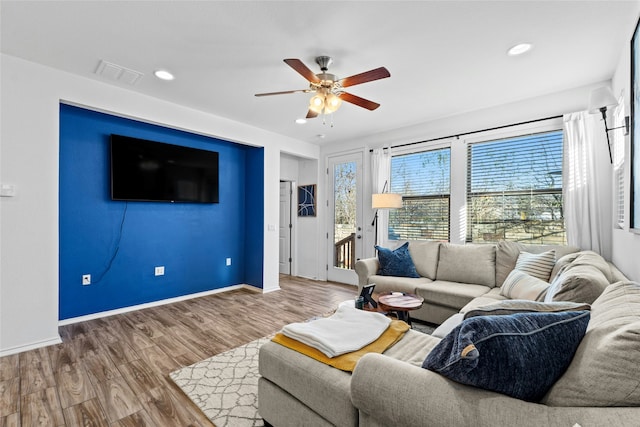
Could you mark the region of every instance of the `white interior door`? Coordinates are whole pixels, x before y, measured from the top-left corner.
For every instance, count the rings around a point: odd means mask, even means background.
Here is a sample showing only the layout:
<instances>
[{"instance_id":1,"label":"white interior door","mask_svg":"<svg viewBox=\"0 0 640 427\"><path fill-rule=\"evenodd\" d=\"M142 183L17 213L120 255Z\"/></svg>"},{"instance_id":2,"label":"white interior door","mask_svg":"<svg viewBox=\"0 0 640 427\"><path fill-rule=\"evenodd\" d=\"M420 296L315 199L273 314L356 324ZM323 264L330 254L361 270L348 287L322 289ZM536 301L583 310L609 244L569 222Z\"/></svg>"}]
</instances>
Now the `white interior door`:
<instances>
[{"instance_id":1,"label":"white interior door","mask_svg":"<svg viewBox=\"0 0 640 427\"><path fill-rule=\"evenodd\" d=\"M362 175L363 152L331 157L328 162L328 180L329 184L328 201L329 220L327 237L328 241L328 259L327 274L328 280L356 285L358 280L355 271L355 262L362 257L362 240L363 232L362 209L363 194Z\"/></svg>"},{"instance_id":2,"label":"white interior door","mask_svg":"<svg viewBox=\"0 0 640 427\"><path fill-rule=\"evenodd\" d=\"M287 181L285 182L280 182L280 202L279 235L279 272L282 274L291 274L292 267L291 246L292 223L291 218L292 188L291 182Z\"/></svg>"}]
</instances>

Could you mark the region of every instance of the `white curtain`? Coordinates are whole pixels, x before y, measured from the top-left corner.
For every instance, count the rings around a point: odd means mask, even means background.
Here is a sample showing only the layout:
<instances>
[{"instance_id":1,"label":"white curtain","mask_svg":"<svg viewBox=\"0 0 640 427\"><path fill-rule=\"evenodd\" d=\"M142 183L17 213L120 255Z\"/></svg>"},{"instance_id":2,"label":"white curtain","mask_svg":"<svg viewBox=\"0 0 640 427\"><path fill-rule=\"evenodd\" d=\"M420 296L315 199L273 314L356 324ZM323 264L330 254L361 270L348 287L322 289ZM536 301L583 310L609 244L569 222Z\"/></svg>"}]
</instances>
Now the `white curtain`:
<instances>
[{"instance_id":1,"label":"white curtain","mask_svg":"<svg viewBox=\"0 0 640 427\"><path fill-rule=\"evenodd\" d=\"M391 154L389 149L377 148L374 149L371 157L372 161L372 193L390 192L389 186L391 163ZM375 240L373 245L386 245L388 238L388 210L378 210L377 227L377 243Z\"/></svg>"},{"instance_id":2,"label":"white curtain","mask_svg":"<svg viewBox=\"0 0 640 427\"><path fill-rule=\"evenodd\" d=\"M612 171L604 124L600 113L594 114L584 111L565 115L563 119L564 125L564 152L563 187L564 211L568 244L577 246L584 250L592 250L611 260L612 210Z\"/></svg>"}]
</instances>

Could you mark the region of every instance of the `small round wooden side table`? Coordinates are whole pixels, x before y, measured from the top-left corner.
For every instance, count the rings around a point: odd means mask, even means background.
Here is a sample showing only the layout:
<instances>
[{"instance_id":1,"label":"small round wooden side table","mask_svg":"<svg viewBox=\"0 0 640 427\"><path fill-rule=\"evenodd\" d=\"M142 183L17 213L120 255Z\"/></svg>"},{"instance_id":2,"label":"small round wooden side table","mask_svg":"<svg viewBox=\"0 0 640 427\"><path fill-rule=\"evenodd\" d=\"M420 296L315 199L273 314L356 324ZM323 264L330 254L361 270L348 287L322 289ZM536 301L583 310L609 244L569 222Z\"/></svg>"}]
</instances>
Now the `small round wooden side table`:
<instances>
[{"instance_id":1,"label":"small round wooden side table","mask_svg":"<svg viewBox=\"0 0 640 427\"><path fill-rule=\"evenodd\" d=\"M378 295L378 310L385 311L394 312L397 316L399 320L405 321L407 324L411 325L411 321L409 312L420 308L425 299L417 295L399 292L385 292Z\"/></svg>"}]
</instances>

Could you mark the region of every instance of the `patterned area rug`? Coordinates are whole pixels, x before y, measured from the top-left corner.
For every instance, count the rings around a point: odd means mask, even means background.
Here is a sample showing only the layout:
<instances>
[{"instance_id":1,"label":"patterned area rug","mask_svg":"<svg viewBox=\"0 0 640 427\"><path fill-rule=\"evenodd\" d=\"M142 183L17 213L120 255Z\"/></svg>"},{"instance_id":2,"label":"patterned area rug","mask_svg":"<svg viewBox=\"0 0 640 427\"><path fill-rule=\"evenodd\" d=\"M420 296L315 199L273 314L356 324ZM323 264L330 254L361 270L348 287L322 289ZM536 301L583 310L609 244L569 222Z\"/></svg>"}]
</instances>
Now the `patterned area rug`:
<instances>
[{"instance_id":1,"label":"patterned area rug","mask_svg":"<svg viewBox=\"0 0 640 427\"><path fill-rule=\"evenodd\" d=\"M412 328L417 331L430 335L431 335L438 325L436 325L416 320L412 320Z\"/></svg>"},{"instance_id":2,"label":"patterned area rug","mask_svg":"<svg viewBox=\"0 0 640 427\"><path fill-rule=\"evenodd\" d=\"M258 352L260 347L272 337L264 337L171 373L170 377L183 391L205 414L217 427L223 427L264 426L263 422L258 413Z\"/></svg>"}]
</instances>

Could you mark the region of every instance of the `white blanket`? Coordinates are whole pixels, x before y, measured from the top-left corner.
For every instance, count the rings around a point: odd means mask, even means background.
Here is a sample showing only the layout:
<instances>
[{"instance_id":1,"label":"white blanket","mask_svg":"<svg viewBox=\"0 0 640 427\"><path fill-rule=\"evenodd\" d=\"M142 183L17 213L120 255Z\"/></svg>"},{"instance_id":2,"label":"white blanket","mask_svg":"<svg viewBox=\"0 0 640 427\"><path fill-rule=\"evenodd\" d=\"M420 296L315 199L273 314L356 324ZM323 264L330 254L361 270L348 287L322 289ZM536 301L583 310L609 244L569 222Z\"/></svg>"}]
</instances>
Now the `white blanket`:
<instances>
[{"instance_id":1,"label":"white blanket","mask_svg":"<svg viewBox=\"0 0 640 427\"><path fill-rule=\"evenodd\" d=\"M388 327L391 320L385 316L378 313L365 311L346 306L338 307L333 315L327 318L322 318L303 323L295 323L287 325L282 329L282 334L319 350L331 358L346 353L358 350L378 339Z\"/></svg>"}]
</instances>

